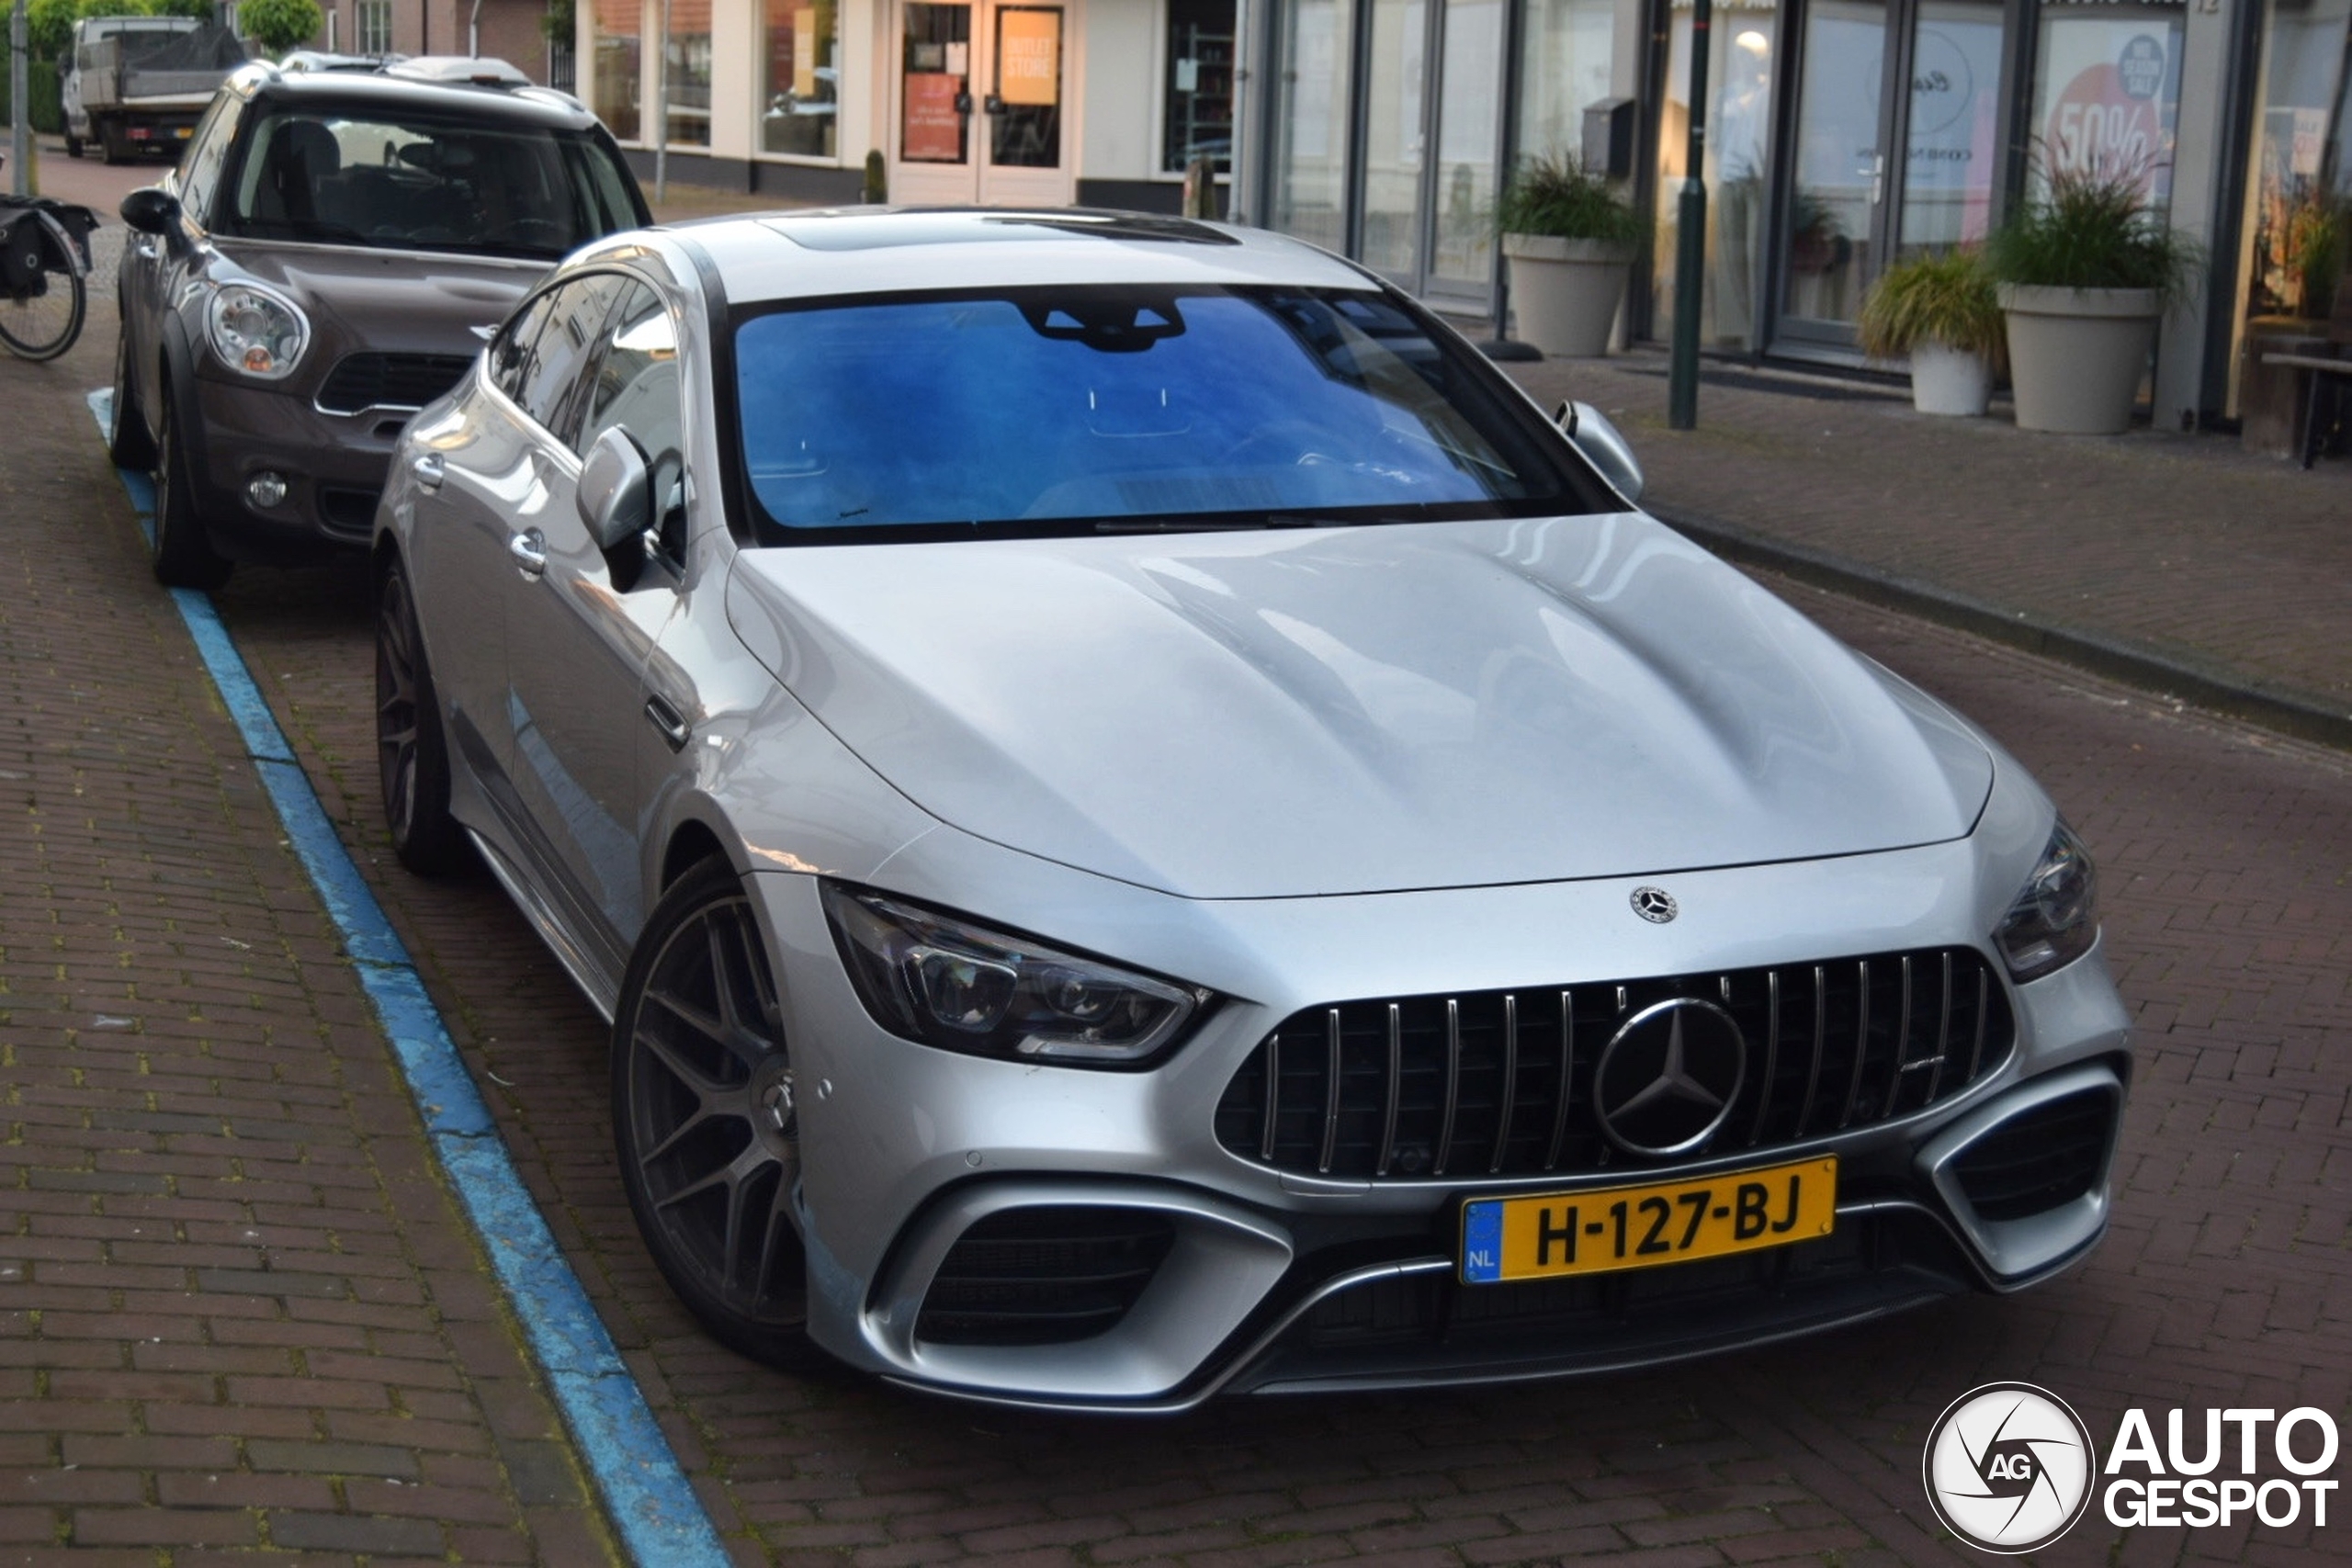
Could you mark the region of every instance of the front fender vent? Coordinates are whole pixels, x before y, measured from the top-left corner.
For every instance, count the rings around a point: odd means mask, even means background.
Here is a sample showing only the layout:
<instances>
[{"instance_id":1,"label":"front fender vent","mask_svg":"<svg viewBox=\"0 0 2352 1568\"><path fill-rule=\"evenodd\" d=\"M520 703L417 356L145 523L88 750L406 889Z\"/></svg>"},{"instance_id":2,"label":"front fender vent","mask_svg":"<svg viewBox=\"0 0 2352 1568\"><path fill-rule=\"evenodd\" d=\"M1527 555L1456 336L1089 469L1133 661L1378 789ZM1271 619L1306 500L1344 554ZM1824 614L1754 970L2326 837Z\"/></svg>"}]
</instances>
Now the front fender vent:
<instances>
[{"instance_id":1,"label":"front fender vent","mask_svg":"<svg viewBox=\"0 0 2352 1568\"><path fill-rule=\"evenodd\" d=\"M2014 1025L2004 985L1973 948L1945 948L1679 977L1466 994L1359 1000L1307 1009L1283 1021L1232 1077L1216 1112L1216 1136L1236 1156L1285 1171L1350 1179L1419 1179L1573 1174L1636 1163L1606 1138L1591 1111L1595 1068L1604 1047L1627 1018L1654 1004L1681 996L1716 1003L1738 1022L1747 1057L1743 1085L1719 1131L1685 1158L1781 1145L1900 1118L1956 1096L1998 1069L2013 1049Z\"/></svg>"}]
</instances>

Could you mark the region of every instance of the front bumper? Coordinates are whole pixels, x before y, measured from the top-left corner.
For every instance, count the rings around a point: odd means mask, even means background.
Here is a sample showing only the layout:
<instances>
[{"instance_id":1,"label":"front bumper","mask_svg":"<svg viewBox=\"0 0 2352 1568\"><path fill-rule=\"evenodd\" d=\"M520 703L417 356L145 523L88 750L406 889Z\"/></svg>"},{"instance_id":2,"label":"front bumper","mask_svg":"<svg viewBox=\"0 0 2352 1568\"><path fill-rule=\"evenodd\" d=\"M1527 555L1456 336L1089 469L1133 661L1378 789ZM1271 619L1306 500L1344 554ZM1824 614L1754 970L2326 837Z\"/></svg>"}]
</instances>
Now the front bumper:
<instances>
[{"instance_id":1,"label":"front bumper","mask_svg":"<svg viewBox=\"0 0 2352 1568\"><path fill-rule=\"evenodd\" d=\"M233 559L266 565L297 565L367 546L394 446L413 412L404 410L370 410L349 415L323 412L305 394L198 375L196 382L202 446L191 455L207 528L216 549ZM288 483L286 498L274 507L256 507L246 499L247 481L265 471L281 474Z\"/></svg>"},{"instance_id":2,"label":"front bumper","mask_svg":"<svg viewBox=\"0 0 2352 1568\"><path fill-rule=\"evenodd\" d=\"M2016 1043L2000 1066L1943 1102L1870 1126L1730 1155L1570 1176L1338 1180L1275 1169L1221 1145L1212 1129L1220 1095L1272 1027L1304 1006L1360 996L1710 971L1725 962L1789 962L1916 942L1981 946L2004 867L1982 888L1970 846L1959 843L1821 865L1761 867L1677 876L1690 925L1633 934L1654 948L1647 971L1611 938L1631 885L1614 882L1210 907L1124 889L1088 923L1124 934L1111 952L1233 997L1161 1067L1132 1074L1043 1067L954 1055L899 1040L873 1023L844 977L810 876L756 874L787 998L786 1031L804 1082L802 1219L809 1246L812 1336L850 1364L937 1393L1027 1405L1148 1412L1184 1408L1218 1393L1511 1381L1655 1364L1833 1327L1967 1292L2018 1290L2080 1261L2104 1233L2109 1168L2129 1077L2129 1026L2098 952L2029 987L2006 986ZM1817 1242L1623 1273L1498 1286L1456 1282L1462 1200L1703 1176L1821 1154L1841 1162L1837 1230ZM1908 885L1901 928L1838 930L1865 888L1876 898ZM1729 941L1695 911L1782 910L1771 935ZM1084 1333L1055 1341L1047 1277L1083 1295ZM1036 1306L1019 1334L974 1335L969 1323L1008 1301ZM1596 932L1575 973L1561 973L1559 931ZM1059 936L1080 927L1047 897L1028 924ZM2073 1152L2055 1172L2032 1163L2056 1129ZM1127 1226L1116 1242L1071 1239L1108 1215ZM1113 1275L1130 1280L1125 1297L1102 1296ZM1369 981L1364 954L1388 954Z\"/></svg>"}]
</instances>

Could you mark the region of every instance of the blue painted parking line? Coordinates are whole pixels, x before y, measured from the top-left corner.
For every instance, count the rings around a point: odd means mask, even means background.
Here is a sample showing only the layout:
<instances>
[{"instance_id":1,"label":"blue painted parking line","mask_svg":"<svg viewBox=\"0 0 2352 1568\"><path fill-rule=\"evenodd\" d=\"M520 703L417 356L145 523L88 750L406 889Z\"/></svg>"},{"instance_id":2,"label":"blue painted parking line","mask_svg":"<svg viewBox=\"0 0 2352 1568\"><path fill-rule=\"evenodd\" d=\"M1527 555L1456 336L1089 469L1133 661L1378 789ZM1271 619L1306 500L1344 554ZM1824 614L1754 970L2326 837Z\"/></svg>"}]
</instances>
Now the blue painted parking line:
<instances>
[{"instance_id":1,"label":"blue painted parking line","mask_svg":"<svg viewBox=\"0 0 2352 1568\"><path fill-rule=\"evenodd\" d=\"M398 936L334 831L297 759L205 592L176 588L171 594L302 864L334 920L399 1061L437 1158L475 1227L615 1527L634 1561L653 1568L721 1568L730 1561L629 1371L512 1164L491 1114ZM152 538L153 491L147 476L119 469L143 531ZM111 393L101 389L88 399L102 434L111 428Z\"/></svg>"}]
</instances>

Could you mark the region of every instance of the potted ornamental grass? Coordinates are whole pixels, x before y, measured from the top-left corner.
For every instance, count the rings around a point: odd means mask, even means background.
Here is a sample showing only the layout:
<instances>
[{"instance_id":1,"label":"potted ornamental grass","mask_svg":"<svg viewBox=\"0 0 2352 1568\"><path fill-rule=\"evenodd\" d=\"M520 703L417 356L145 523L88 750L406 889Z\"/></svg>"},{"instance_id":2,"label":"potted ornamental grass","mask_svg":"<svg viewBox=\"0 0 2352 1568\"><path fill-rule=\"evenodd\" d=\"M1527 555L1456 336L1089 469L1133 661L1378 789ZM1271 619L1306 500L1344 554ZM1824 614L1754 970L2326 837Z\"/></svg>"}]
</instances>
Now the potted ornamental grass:
<instances>
[{"instance_id":1,"label":"potted ornamental grass","mask_svg":"<svg viewBox=\"0 0 2352 1568\"><path fill-rule=\"evenodd\" d=\"M2004 344L2005 324L1993 279L1978 252L1962 248L1940 255L1928 254L1897 264L1882 276L1863 303L1858 321L1860 346L1872 359L1909 358L1915 409L1925 414L1973 417L1984 414Z\"/></svg>"},{"instance_id":2,"label":"potted ornamental grass","mask_svg":"<svg viewBox=\"0 0 2352 1568\"><path fill-rule=\"evenodd\" d=\"M1510 296L1518 336L1551 356L1589 357L1605 355L1643 231L1642 218L1606 179L1567 154L1526 159L1513 172L1498 200L1495 216L1509 269Z\"/></svg>"},{"instance_id":3,"label":"potted ornamental grass","mask_svg":"<svg viewBox=\"0 0 2352 1568\"><path fill-rule=\"evenodd\" d=\"M2045 193L2029 202L1988 241L1987 255L2005 317L2018 425L2022 429L2067 434L2118 434L2127 429L2160 318L2193 278L2199 264L2194 248L2149 207L2141 181L2128 175L2070 174L2054 176Z\"/></svg>"}]
</instances>

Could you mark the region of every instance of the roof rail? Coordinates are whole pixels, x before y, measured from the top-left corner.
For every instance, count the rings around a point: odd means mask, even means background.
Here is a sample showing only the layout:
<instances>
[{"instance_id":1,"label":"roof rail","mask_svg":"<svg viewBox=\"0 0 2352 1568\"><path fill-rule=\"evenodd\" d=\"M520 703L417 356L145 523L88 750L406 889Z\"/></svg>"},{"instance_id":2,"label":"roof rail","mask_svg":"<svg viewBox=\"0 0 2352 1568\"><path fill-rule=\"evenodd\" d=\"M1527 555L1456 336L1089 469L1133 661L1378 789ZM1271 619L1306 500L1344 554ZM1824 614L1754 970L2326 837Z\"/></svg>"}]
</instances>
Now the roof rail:
<instances>
[{"instance_id":1,"label":"roof rail","mask_svg":"<svg viewBox=\"0 0 2352 1568\"><path fill-rule=\"evenodd\" d=\"M384 67L384 75L452 85L468 85L510 88L532 85L530 78L513 64L496 58L424 54Z\"/></svg>"}]
</instances>

